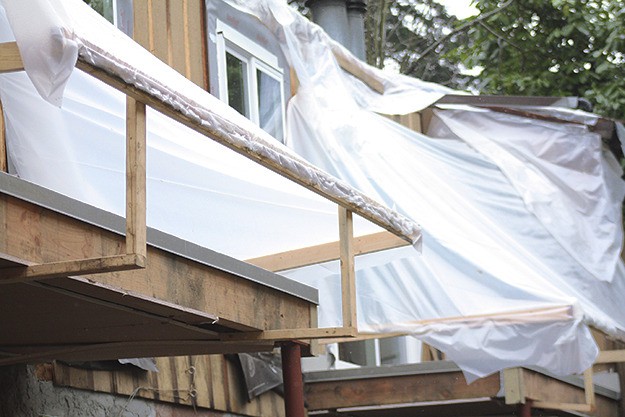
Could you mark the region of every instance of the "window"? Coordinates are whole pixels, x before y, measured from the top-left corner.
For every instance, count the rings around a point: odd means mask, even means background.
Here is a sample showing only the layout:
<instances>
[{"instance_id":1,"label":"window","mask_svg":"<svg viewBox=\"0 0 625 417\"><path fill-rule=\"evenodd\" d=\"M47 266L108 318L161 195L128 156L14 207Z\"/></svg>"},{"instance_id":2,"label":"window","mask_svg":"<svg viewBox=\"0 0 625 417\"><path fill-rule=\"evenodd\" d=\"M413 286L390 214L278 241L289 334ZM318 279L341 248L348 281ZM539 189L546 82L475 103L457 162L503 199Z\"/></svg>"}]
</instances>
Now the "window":
<instances>
[{"instance_id":1,"label":"window","mask_svg":"<svg viewBox=\"0 0 625 417\"><path fill-rule=\"evenodd\" d=\"M280 141L284 141L284 74L278 63L278 58L262 47L222 22L217 21L217 45L219 84L219 98L260 126L264 130Z\"/></svg>"},{"instance_id":2,"label":"window","mask_svg":"<svg viewBox=\"0 0 625 417\"><path fill-rule=\"evenodd\" d=\"M133 0L85 0L90 6L112 23L123 32L132 38L133 32Z\"/></svg>"}]
</instances>

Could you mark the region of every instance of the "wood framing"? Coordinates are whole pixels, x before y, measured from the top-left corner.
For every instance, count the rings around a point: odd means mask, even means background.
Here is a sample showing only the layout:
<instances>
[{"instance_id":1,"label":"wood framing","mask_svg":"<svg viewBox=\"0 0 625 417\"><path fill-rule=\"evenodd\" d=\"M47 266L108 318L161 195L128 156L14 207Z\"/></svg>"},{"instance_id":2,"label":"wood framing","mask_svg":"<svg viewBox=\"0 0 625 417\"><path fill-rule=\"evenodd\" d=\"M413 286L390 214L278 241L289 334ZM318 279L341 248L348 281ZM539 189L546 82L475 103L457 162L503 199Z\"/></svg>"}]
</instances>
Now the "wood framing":
<instances>
[{"instance_id":1,"label":"wood framing","mask_svg":"<svg viewBox=\"0 0 625 417\"><path fill-rule=\"evenodd\" d=\"M342 200L327 191L318 184L298 176L285 166L256 153L238 141L234 141L223 131L207 123L203 124L181 113L170 105L153 96L126 83L122 80L94 66L79 59L77 67L96 78L171 118L226 147L248 158L323 197L355 213L410 243L411 239L405 235L405 231L398 225L381 219L372 212L362 208L363 204L376 208L381 207L379 203L361 193L355 191L358 195L359 203ZM319 171L311 165L306 165L312 170Z\"/></svg>"},{"instance_id":2,"label":"wood framing","mask_svg":"<svg viewBox=\"0 0 625 417\"><path fill-rule=\"evenodd\" d=\"M380 368L377 373L354 370L347 370L327 372L328 378L323 378L324 372L308 373L305 378L305 395L309 411L320 410L333 410L345 408L358 407L410 404L442 401L496 397L500 387L499 375L495 374L478 380L469 385L460 370L454 366L444 370L418 365L407 365L390 368ZM347 409L346 414L351 415Z\"/></svg>"},{"instance_id":3,"label":"wood framing","mask_svg":"<svg viewBox=\"0 0 625 417\"><path fill-rule=\"evenodd\" d=\"M572 412L594 413L603 417L618 417L618 409L617 402L597 394L594 387L591 368L585 372L582 386L574 385L566 380L550 376L532 369L522 368L517 368L504 371L504 388L506 404L520 404L532 399L532 408L558 410Z\"/></svg>"},{"instance_id":4,"label":"wood framing","mask_svg":"<svg viewBox=\"0 0 625 417\"><path fill-rule=\"evenodd\" d=\"M8 172L8 159L6 137L6 129L4 116L4 112L1 99L0 102L0 172Z\"/></svg>"},{"instance_id":5,"label":"wood framing","mask_svg":"<svg viewBox=\"0 0 625 417\"><path fill-rule=\"evenodd\" d=\"M340 259L340 241L334 241L329 243L298 249L246 260L247 262L265 269L275 272L332 261ZM400 238L389 232L384 231L377 233L353 238L353 251L355 256L357 256L410 245L404 239Z\"/></svg>"},{"instance_id":6,"label":"wood framing","mask_svg":"<svg viewBox=\"0 0 625 417\"><path fill-rule=\"evenodd\" d=\"M309 329L312 323L310 311L313 301L286 293L276 287L280 282L264 284L229 271L236 271L236 261L217 258L213 262L231 262L220 269L212 266L210 251L200 248L193 248L195 255L169 251L148 246L146 269L95 274L87 278L51 278L39 284L21 282L3 285L0 301L6 308L0 327L0 359L6 351L18 359L50 357L95 358L122 353L126 358L130 352L147 354L214 353L233 344L246 351L262 345L272 347L273 342L259 341L229 343L220 339L218 333L289 329ZM81 257L97 258L106 253L124 252L124 235L110 231L112 226L102 228L89 223L0 192L0 221L5 227L0 237L0 277L21 259L49 265L61 259ZM153 234L164 245L170 244L174 248L189 248L194 246L172 236ZM2 182L21 184L21 180L4 174ZM266 280L280 278L258 268L257 281L262 278L262 273L272 275ZM91 207L95 219L106 216ZM140 341L160 340L165 346ZM123 233L123 219L118 217L120 229ZM36 189L33 193L39 195L44 192L31 184ZM24 299L32 300L34 304L22 303ZM81 203L73 202L74 206L81 207Z\"/></svg>"},{"instance_id":7,"label":"wood framing","mask_svg":"<svg viewBox=\"0 0 625 417\"><path fill-rule=\"evenodd\" d=\"M0 43L0 73L13 72L25 70L20 53L16 42L7 42L5 43Z\"/></svg>"},{"instance_id":8,"label":"wood framing","mask_svg":"<svg viewBox=\"0 0 625 417\"><path fill-rule=\"evenodd\" d=\"M342 318L343 326L341 327L297 329L270 330L255 332L248 332L236 334L222 334L222 340L271 340L275 341L332 338L352 338L358 335L357 327L356 296L353 239L353 219L352 212L339 205L338 209L339 227L339 257L341 265Z\"/></svg>"},{"instance_id":9,"label":"wood framing","mask_svg":"<svg viewBox=\"0 0 625 417\"><path fill-rule=\"evenodd\" d=\"M31 260L26 259L23 266L17 266L3 269L0 279L0 284L6 284L10 283L78 274L93 274L103 272L121 271L145 267L146 249L146 142L146 115L145 104L137 101L132 97L127 98L126 133L126 162L126 253L119 255L106 255L96 258L88 258L68 260L61 260L46 264L33 264ZM6 57L7 63L3 64L4 71L17 71L23 67L17 44L13 42L0 44L0 56Z\"/></svg>"},{"instance_id":10,"label":"wood framing","mask_svg":"<svg viewBox=\"0 0 625 417\"><path fill-rule=\"evenodd\" d=\"M146 49L200 87L207 89L207 69L204 18L204 4L202 0L134 0L134 39Z\"/></svg>"},{"instance_id":11,"label":"wood framing","mask_svg":"<svg viewBox=\"0 0 625 417\"><path fill-rule=\"evenodd\" d=\"M341 274L342 308L342 319L343 327L352 328L357 327L356 292L354 250L353 245L353 217L352 212L339 205L339 207L340 258Z\"/></svg>"},{"instance_id":12,"label":"wood framing","mask_svg":"<svg viewBox=\"0 0 625 417\"><path fill-rule=\"evenodd\" d=\"M146 217L146 123L146 105L127 96L126 115L126 127L127 131L126 154L126 251L141 257L146 257L147 236Z\"/></svg>"},{"instance_id":13,"label":"wood framing","mask_svg":"<svg viewBox=\"0 0 625 417\"><path fill-rule=\"evenodd\" d=\"M611 350L609 351L601 351L596 359L595 364L618 363L625 362L625 350Z\"/></svg>"},{"instance_id":14,"label":"wood framing","mask_svg":"<svg viewBox=\"0 0 625 417\"><path fill-rule=\"evenodd\" d=\"M332 46L332 52L340 67L365 83L370 88L380 94L383 94L385 90L384 85L384 79L378 76L372 71L353 57L345 53L345 51L342 47L336 46Z\"/></svg>"}]
</instances>

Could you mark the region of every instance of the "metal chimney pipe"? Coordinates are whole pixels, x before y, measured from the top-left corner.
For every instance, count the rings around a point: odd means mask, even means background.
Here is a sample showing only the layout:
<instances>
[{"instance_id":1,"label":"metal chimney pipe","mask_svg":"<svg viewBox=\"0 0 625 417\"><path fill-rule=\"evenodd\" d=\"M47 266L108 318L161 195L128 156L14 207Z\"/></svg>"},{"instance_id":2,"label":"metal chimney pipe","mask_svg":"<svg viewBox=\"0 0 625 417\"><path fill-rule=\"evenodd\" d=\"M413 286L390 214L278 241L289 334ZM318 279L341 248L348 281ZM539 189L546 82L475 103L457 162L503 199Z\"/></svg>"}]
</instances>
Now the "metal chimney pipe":
<instances>
[{"instance_id":1,"label":"metal chimney pipe","mask_svg":"<svg viewBox=\"0 0 625 417\"><path fill-rule=\"evenodd\" d=\"M351 0L347 2L347 15L349 27L349 34L350 36L348 49L358 58L363 61L366 61L366 57L364 18L366 11L367 4L366 0Z\"/></svg>"},{"instance_id":2,"label":"metal chimney pipe","mask_svg":"<svg viewBox=\"0 0 625 417\"><path fill-rule=\"evenodd\" d=\"M346 0L309 0L305 3L310 9L312 13L313 21L319 25L336 41L350 49L350 28L347 15L347 9Z\"/></svg>"}]
</instances>

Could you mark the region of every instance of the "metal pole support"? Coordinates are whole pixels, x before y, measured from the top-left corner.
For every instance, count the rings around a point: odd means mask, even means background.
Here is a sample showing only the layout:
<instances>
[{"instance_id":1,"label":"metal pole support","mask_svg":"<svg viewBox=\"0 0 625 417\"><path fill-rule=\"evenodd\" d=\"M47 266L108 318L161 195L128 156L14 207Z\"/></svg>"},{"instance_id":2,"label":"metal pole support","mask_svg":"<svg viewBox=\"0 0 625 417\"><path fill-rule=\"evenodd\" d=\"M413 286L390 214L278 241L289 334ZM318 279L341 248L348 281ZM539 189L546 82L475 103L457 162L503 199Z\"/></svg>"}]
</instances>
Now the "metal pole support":
<instances>
[{"instance_id":1,"label":"metal pole support","mask_svg":"<svg viewBox=\"0 0 625 417\"><path fill-rule=\"evenodd\" d=\"M282 368L284 389L285 413L286 417L306 417L304 402L304 395L303 378L301 368L301 348L299 344L292 342L286 342L281 345Z\"/></svg>"}]
</instances>

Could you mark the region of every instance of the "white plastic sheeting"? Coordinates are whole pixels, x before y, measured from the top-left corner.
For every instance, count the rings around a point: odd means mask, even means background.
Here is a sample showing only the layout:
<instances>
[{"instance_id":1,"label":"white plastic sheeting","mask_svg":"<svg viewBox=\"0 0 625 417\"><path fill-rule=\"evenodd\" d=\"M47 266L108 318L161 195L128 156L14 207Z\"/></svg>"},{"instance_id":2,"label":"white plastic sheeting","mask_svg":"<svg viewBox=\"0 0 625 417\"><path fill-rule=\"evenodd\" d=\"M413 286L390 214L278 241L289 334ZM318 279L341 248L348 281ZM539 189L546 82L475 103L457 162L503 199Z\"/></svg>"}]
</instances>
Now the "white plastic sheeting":
<instances>
[{"instance_id":1,"label":"white plastic sheeting","mask_svg":"<svg viewBox=\"0 0 625 417\"><path fill-rule=\"evenodd\" d=\"M469 380L509 366L538 365L561 374L581 372L593 362L597 349L586 324L591 324L621 338L625 329L625 310L617 295L625 291L625 276L621 257L620 208L624 187L612 156L602 151L600 138L585 127L572 124L545 123L486 111L441 112L438 133L444 139L433 139L410 131L370 112L405 113L421 109L447 91L396 76L392 78L366 67L361 69L385 80L385 95L378 95L339 69L331 50L338 48L325 34L277 1L246 2L231 0L231 4L258 16L282 40L286 56L291 60L301 86L289 105L287 143L308 160L421 223L424 228L424 252L421 258L408 248L360 257L357 263L357 290L360 330L375 332L409 331L443 351L463 368ZM320 315L321 325L340 325L339 264L331 263L292 271L287 275L319 288L323 303ZM593 125L597 117L573 111L556 110L561 119Z\"/></svg>"},{"instance_id":2,"label":"white plastic sheeting","mask_svg":"<svg viewBox=\"0 0 625 417\"><path fill-rule=\"evenodd\" d=\"M28 3L12 0L3 0L11 26L17 26L15 32L18 46L25 62L31 61L36 64L26 68L26 72L40 93L48 91L61 92L68 78L57 79L57 74L67 72L74 64L63 58L78 47L78 54L82 60L121 79L175 109L199 125L206 127L223 142L257 160L268 161L277 167L284 167L283 174L288 174L331 199L339 200L349 205L358 213L404 236L418 247L420 243L420 229L416 223L380 205L335 178L330 177L282 145L252 122L190 81L117 30L81 0L36 0ZM30 12L32 8L46 10L51 7L57 13L50 15ZM50 31L27 31L30 26L50 27ZM53 104L59 104L56 96L41 95ZM51 35L56 41L49 42Z\"/></svg>"},{"instance_id":3,"label":"white plastic sheeting","mask_svg":"<svg viewBox=\"0 0 625 417\"><path fill-rule=\"evenodd\" d=\"M463 140L465 125L456 136L441 126L443 139L433 139L410 131L372 112L403 113L421 109L449 91L444 88L399 76L390 77L355 63L383 80L386 93L381 96L339 69L331 50L338 47L324 33L277 0L229 3L258 16L280 39L286 55L297 72L300 88L288 107L288 143L309 161L424 225L423 257L410 247L358 257L357 266L359 328L367 332L407 331L442 350L465 370L470 380L508 366L539 365L559 374L581 372L591 364L598 352L586 324L592 324L618 337L625 331L625 313L618 295L625 293L625 272L620 260L602 270L595 267L610 258L578 257L579 248L561 243L572 234L544 224L529 207L527 195L519 196L519 187L537 191L520 176L512 183L491 155L480 153ZM279 242L275 231L259 242L255 240L275 224L307 233L284 216L271 223L266 206L277 206L311 214L302 224L310 225L311 241L327 238L325 222L330 215L323 201L275 176L261 176L259 167L244 170L237 156L224 160L214 154L217 145L196 148L193 136L151 118L149 163L151 167L149 205L199 201L193 210L184 209L192 221L186 238L219 250L232 243L226 252L243 258L298 245L300 241ZM121 155L114 156L116 166L108 166L110 147L111 137L103 133L123 114L81 92L86 88L105 96L108 90L75 74L71 76L63 111L39 103L36 112L59 127L52 149L37 152L48 131L30 123L35 97L22 76L2 76L1 90L10 130L11 159L16 171L66 188L67 193L87 194L85 183L99 184L93 195L80 197L117 211L121 202L108 199L109 184L122 183ZM60 32L76 43L83 58L104 67L146 91L165 97L193 118L196 110L214 106L218 114L198 117L218 124L230 120L228 134L240 135L235 122L255 133L254 127L163 69L164 78L157 82L139 69L159 65L104 25L78 1L71 1L71 15ZM339 266L336 262L291 271L288 275L320 289L320 323L326 326L340 324ZM608 193L613 202L622 197L622 182L609 170L610 164L597 146L588 156L600 170L594 173L608 188L597 193L573 194L588 213L602 230L604 243L615 225L605 221L616 213L605 207L603 220L596 218L599 205L584 200ZM568 144L558 149L584 157L584 132L567 130ZM180 208L149 215L153 226L169 231ZM262 219L257 229L237 228L218 214L222 211L245 218ZM250 182L270 189L271 199L264 193L233 196L231 190L246 190ZM53 181L49 169L39 169L61 153L60 177ZM261 132L248 144L274 154ZM88 141L76 132L88 132L100 123L98 140ZM490 114L502 139L507 124ZM73 100L92 107L86 114L74 109ZM212 175L223 188L199 180ZM540 208L547 217L554 206L546 205ZM20 1L3 0L8 5L19 8ZM38 0L43 2L62 6L60 0ZM560 180L554 169L545 177ZM121 150L121 136L117 130L114 136ZM97 115L91 111L99 107L107 110ZM476 128L483 135L490 125ZM39 78L28 71L34 83ZM582 212L576 221L586 221ZM181 193L192 198L181 201ZM87 151L90 161L81 160ZM567 124L552 129L568 129ZM112 174L103 180L102 173Z\"/></svg>"}]
</instances>

